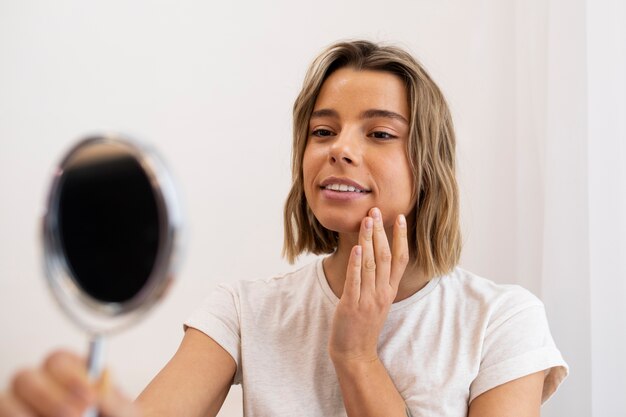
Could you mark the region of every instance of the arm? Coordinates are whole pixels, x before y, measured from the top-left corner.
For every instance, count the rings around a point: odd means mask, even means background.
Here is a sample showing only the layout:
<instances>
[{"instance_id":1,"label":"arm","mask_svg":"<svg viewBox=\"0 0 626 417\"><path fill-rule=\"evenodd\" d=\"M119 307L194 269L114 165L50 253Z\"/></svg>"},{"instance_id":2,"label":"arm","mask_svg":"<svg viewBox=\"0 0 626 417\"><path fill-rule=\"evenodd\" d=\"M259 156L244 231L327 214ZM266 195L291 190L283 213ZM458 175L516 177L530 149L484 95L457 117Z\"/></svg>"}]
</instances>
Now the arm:
<instances>
[{"instance_id":1,"label":"arm","mask_svg":"<svg viewBox=\"0 0 626 417\"><path fill-rule=\"evenodd\" d=\"M136 401L145 417L155 417L179 415L203 417L216 415L221 407L229 390L236 371L236 364L232 357L218 344L212 339L203 333L193 328L188 328L177 352L169 362L159 373L140 395Z\"/></svg>"},{"instance_id":2,"label":"arm","mask_svg":"<svg viewBox=\"0 0 626 417\"><path fill-rule=\"evenodd\" d=\"M329 352L337 374L347 414L352 417L382 416L391 417L407 417L405 403L378 357L377 347L379 335L386 320L389 309L396 296L401 278L408 262L408 247L406 222L403 216L397 217L393 230L393 252L390 250L380 211L374 208L363 221L359 235L359 244L352 249L347 269L344 289L335 313L329 346Z\"/></svg>"},{"instance_id":3,"label":"arm","mask_svg":"<svg viewBox=\"0 0 626 417\"><path fill-rule=\"evenodd\" d=\"M543 371L541 371L503 384L488 391L475 398L470 405L468 417L539 417L544 377ZM344 401L352 403L362 401L361 406L365 409L372 410L376 407L377 412L370 414L354 414L358 415L368 415L411 416L405 410L403 400L395 389L386 371L380 361L376 361L369 366L363 366L350 370L346 370L346 382L342 384L342 393L344 393ZM353 398L345 399L346 393ZM354 410L358 413L362 411Z\"/></svg>"},{"instance_id":4,"label":"arm","mask_svg":"<svg viewBox=\"0 0 626 417\"><path fill-rule=\"evenodd\" d=\"M27 369L16 373L9 390L0 393L0 417L26 417L65 416L82 417L87 408L96 407L104 415L111 417L153 417L181 415L192 417L216 416L227 394L237 366L231 356L209 337L197 330L189 328L186 332L180 347L172 359L147 387L134 404L112 385L105 371L101 380L94 383L89 380L84 359L70 352L60 351L51 353L40 367Z\"/></svg>"},{"instance_id":5,"label":"arm","mask_svg":"<svg viewBox=\"0 0 626 417\"><path fill-rule=\"evenodd\" d=\"M489 390L475 398L470 405L468 417L497 417L501 416L520 417L539 417L544 377L544 372L542 371L506 383Z\"/></svg>"},{"instance_id":6,"label":"arm","mask_svg":"<svg viewBox=\"0 0 626 417\"><path fill-rule=\"evenodd\" d=\"M335 367L341 388L344 403L348 416L375 416L404 417L408 415L404 400L398 392L380 360L376 359L371 362L362 362L335 364Z\"/></svg>"}]
</instances>

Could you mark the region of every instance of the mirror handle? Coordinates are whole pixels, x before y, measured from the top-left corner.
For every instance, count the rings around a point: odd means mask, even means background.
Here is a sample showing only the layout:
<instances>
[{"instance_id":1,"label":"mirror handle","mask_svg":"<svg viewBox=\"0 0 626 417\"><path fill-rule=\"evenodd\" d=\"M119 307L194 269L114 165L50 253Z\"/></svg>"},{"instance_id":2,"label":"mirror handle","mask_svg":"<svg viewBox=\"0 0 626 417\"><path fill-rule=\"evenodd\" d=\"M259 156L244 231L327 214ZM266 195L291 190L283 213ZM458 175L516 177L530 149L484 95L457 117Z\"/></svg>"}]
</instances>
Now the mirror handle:
<instances>
[{"instance_id":1,"label":"mirror handle","mask_svg":"<svg viewBox=\"0 0 626 417\"><path fill-rule=\"evenodd\" d=\"M102 375L104 364L104 336L101 334L94 334L90 337L88 359L87 364L88 376L91 381L98 381ZM83 417L99 417L98 410L94 407L89 409L84 413Z\"/></svg>"}]
</instances>

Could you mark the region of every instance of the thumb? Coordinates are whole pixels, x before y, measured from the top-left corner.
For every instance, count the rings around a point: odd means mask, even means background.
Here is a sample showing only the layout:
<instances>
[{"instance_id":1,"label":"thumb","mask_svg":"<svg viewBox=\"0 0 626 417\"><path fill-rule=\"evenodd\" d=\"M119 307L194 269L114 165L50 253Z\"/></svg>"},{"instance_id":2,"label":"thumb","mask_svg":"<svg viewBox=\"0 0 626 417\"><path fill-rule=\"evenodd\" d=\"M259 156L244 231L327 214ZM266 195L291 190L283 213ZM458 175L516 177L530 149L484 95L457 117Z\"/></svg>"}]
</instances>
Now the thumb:
<instances>
[{"instance_id":1,"label":"thumb","mask_svg":"<svg viewBox=\"0 0 626 417\"><path fill-rule=\"evenodd\" d=\"M103 373L96 386L98 392L99 402L99 409L102 417L139 417L140 414L137 406L115 386L113 385L110 371L106 370Z\"/></svg>"}]
</instances>

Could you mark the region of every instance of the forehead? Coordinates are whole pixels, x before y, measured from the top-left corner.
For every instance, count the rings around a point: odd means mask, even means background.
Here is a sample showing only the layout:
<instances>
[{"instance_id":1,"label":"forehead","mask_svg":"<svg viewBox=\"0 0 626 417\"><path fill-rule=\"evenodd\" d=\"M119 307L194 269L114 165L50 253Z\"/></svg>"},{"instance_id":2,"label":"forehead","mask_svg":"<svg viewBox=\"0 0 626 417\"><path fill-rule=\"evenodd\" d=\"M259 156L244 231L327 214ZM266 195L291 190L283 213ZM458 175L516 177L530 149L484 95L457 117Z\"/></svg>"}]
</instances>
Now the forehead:
<instances>
[{"instance_id":1,"label":"forehead","mask_svg":"<svg viewBox=\"0 0 626 417\"><path fill-rule=\"evenodd\" d=\"M352 110L359 112L370 109L377 109L393 111L409 119L409 108L407 91L404 82L399 76L386 71L366 70L358 70L348 67L344 67L333 72L324 82L315 103L315 110L326 108L341 110Z\"/></svg>"}]
</instances>

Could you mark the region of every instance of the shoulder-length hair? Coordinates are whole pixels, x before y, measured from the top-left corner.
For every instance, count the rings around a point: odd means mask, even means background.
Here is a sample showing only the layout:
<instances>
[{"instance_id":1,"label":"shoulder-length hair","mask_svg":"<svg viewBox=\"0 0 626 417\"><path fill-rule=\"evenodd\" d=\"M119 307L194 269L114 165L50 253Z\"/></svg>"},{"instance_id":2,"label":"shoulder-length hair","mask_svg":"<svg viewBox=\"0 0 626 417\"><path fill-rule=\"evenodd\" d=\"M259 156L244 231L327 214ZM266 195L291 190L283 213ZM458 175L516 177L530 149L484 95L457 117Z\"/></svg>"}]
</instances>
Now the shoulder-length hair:
<instances>
[{"instance_id":1,"label":"shoulder-length hair","mask_svg":"<svg viewBox=\"0 0 626 417\"><path fill-rule=\"evenodd\" d=\"M461 241L459 219L459 196L455 173L455 135L449 108L441 91L424 69L409 53L397 47L380 45L365 40L335 43L322 52L309 67L301 90L294 104L293 116L292 185L284 209L284 241L283 254L292 264L303 251L318 254L332 253L337 247L338 234L322 226L309 207L304 193L302 163L309 132L309 120L322 85L332 72L340 68L349 67L358 70L369 70L389 72L401 78L406 86L410 111L410 135L407 145L407 152L414 179L413 199L417 202L407 217L410 254L413 262L429 276L446 274L458 264L461 250Z\"/></svg>"}]
</instances>

